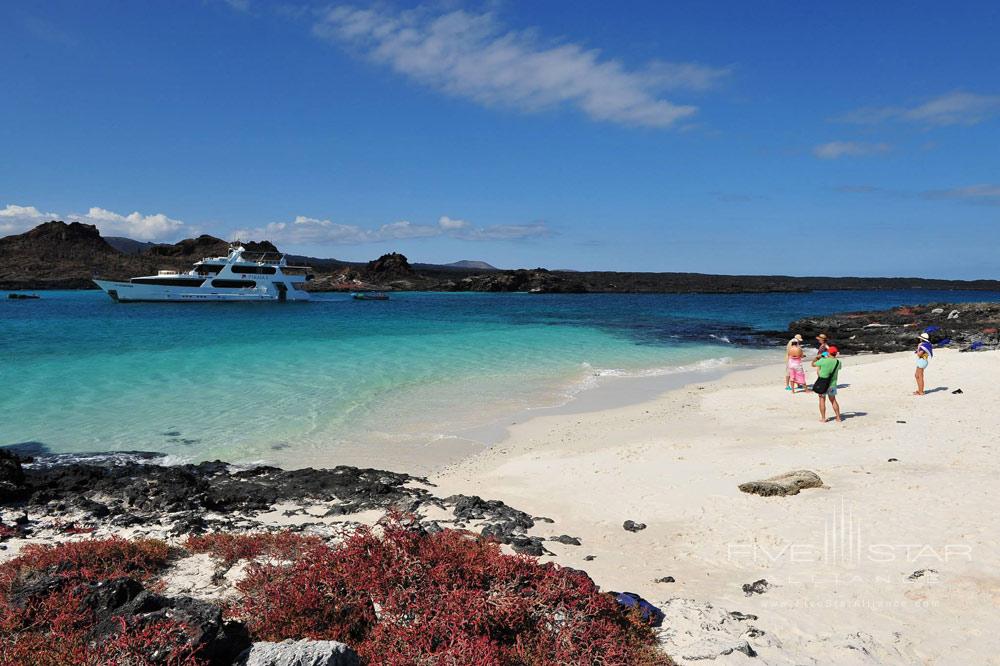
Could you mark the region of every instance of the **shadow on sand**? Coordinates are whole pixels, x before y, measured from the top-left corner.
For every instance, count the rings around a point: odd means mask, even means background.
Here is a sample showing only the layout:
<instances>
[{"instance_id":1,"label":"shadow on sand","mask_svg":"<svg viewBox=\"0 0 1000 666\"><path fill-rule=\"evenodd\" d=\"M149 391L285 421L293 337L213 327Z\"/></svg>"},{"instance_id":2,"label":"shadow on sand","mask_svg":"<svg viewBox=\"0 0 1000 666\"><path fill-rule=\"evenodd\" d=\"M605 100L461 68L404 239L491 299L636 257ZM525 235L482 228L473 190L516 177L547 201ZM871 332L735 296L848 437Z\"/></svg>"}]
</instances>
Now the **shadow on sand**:
<instances>
[{"instance_id":1,"label":"shadow on sand","mask_svg":"<svg viewBox=\"0 0 1000 666\"><path fill-rule=\"evenodd\" d=\"M948 387L944 386L939 386L932 389L929 389L925 390L925 395L928 394L944 391L948 391Z\"/></svg>"}]
</instances>

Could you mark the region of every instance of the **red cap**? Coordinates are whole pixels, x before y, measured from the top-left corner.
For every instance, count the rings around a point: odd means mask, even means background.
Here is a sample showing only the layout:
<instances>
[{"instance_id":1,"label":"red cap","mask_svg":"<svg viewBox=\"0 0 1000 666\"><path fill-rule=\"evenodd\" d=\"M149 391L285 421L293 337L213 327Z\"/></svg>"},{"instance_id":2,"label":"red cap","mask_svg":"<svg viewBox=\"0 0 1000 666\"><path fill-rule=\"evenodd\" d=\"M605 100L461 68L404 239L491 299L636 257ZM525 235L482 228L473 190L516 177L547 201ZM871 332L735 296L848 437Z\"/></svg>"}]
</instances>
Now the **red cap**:
<instances>
[{"instance_id":1,"label":"red cap","mask_svg":"<svg viewBox=\"0 0 1000 666\"><path fill-rule=\"evenodd\" d=\"M827 350L828 352L831 356L835 356L838 354L839 350L836 346L830 345Z\"/></svg>"}]
</instances>

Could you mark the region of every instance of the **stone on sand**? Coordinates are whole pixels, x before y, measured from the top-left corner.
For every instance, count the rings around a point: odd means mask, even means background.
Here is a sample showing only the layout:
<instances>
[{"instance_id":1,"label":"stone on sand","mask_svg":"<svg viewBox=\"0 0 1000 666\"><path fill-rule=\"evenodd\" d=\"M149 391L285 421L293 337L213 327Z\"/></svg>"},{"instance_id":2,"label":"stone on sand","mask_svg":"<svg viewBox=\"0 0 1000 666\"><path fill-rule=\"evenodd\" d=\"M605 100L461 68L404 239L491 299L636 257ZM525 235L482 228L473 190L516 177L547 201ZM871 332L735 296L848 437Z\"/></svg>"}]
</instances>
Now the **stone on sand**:
<instances>
[{"instance_id":1,"label":"stone on sand","mask_svg":"<svg viewBox=\"0 0 1000 666\"><path fill-rule=\"evenodd\" d=\"M743 492L767 496L784 496L798 494L801 489L823 487L823 482L817 474L808 470L796 470L762 480L747 482L739 485L739 489Z\"/></svg>"}]
</instances>

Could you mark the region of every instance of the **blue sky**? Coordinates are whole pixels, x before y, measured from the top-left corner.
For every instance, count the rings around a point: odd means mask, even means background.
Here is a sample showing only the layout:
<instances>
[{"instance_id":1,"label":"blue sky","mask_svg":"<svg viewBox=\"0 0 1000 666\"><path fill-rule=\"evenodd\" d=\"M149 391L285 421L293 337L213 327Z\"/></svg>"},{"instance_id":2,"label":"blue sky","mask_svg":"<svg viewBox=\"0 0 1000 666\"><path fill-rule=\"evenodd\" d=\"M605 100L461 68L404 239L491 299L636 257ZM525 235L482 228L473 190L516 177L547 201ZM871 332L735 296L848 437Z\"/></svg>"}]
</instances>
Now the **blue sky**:
<instances>
[{"instance_id":1,"label":"blue sky","mask_svg":"<svg viewBox=\"0 0 1000 666\"><path fill-rule=\"evenodd\" d=\"M418 261L486 260L499 266L752 273L1000 277L996 245L1000 201L1000 3L863 3L545 2L322 4L206 1L6 3L0 9L0 234L18 232L53 216L95 223L107 234L170 242L195 233L268 237L289 251L363 261L395 249Z\"/></svg>"}]
</instances>

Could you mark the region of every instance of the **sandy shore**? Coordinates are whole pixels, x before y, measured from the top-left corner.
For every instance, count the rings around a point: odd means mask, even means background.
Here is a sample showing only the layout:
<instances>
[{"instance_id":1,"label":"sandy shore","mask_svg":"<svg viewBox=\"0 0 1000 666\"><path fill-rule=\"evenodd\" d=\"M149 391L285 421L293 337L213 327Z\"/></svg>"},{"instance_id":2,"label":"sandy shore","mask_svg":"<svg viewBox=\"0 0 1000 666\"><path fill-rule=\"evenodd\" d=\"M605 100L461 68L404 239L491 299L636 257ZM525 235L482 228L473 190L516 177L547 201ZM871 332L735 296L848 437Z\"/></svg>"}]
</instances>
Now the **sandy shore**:
<instances>
[{"instance_id":1,"label":"sandy shore","mask_svg":"<svg viewBox=\"0 0 1000 666\"><path fill-rule=\"evenodd\" d=\"M582 546L545 542L560 564L586 569L604 589L635 591L667 609L665 646L680 663L716 656L719 663L742 662L747 645L762 663L788 664L913 663L1000 663L1000 638L994 628L1000 605L1000 515L997 510L1000 465L995 450L1000 411L991 406L1000 353L965 354L942 349L927 372L929 395L913 397L912 354L844 358L839 397L846 417L843 424L819 422L816 396L784 392L780 363L671 391L645 403L599 411L544 416L511 426L507 440L434 476L441 493L464 492L493 498L555 520L555 525L538 525L533 534L579 536ZM816 471L826 485L791 496L766 498L739 492L738 484L798 469ZM763 578L769 583L765 593L747 595L741 586ZM623 530L625 519L645 523L649 527L636 533ZM669 575L676 583L653 582ZM749 620L730 611L758 616Z\"/></svg>"}]
</instances>

